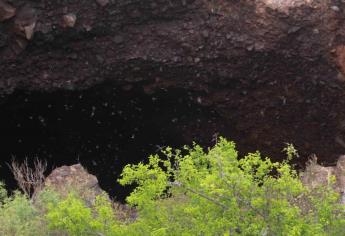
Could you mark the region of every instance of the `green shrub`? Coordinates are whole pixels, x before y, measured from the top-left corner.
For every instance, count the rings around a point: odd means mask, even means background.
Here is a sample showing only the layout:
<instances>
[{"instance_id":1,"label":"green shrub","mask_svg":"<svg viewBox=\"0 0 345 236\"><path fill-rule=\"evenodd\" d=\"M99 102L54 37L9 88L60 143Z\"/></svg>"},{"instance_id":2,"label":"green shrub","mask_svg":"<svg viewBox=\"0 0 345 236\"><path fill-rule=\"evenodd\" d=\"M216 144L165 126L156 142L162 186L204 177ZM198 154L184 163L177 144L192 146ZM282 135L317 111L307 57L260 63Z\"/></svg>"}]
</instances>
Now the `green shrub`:
<instances>
[{"instance_id":1,"label":"green shrub","mask_svg":"<svg viewBox=\"0 0 345 236\"><path fill-rule=\"evenodd\" d=\"M129 204L137 207L140 216L135 223L130 226L133 234L144 235L338 235L345 227L345 220L344 207L338 203L340 198L329 185L312 191L303 186L296 171L292 169L288 162L277 163L271 162L268 158L262 159L259 153L249 154L242 159L238 158L234 143L221 138L216 146L205 153L200 146L195 145L191 150L187 148L188 154L183 156L179 150L174 151L168 148L164 151L164 159L157 156L151 156L147 164L127 165L123 171L120 183L125 185L134 183L138 185L127 199ZM290 155L296 154L290 145L287 150Z\"/></svg>"},{"instance_id":2,"label":"green shrub","mask_svg":"<svg viewBox=\"0 0 345 236\"><path fill-rule=\"evenodd\" d=\"M43 191L36 195L34 200L28 198L26 195L16 191L13 196L7 197L7 193L2 183L0 185L0 235L12 236L60 235L82 236L83 235L125 235L123 228L116 219L114 210L111 203L107 197L102 195L97 196L95 203L91 206L86 206L85 202L80 197L74 193L70 193L67 197L62 198L55 192L48 190Z\"/></svg>"},{"instance_id":3,"label":"green shrub","mask_svg":"<svg viewBox=\"0 0 345 236\"><path fill-rule=\"evenodd\" d=\"M65 232L72 236L89 235L125 235L121 233L122 228L115 217L115 213L109 200L106 196L98 195L93 206L86 206L85 202L76 195L74 194L69 194L66 198L56 204L48 204L48 212L46 216L49 223L49 228L54 231Z\"/></svg>"},{"instance_id":4,"label":"green shrub","mask_svg":"<svg viewBox=\"0 0 345 236\"><path fill-rule=\"evenodd\" d=\"M9 197L8 196L1 183L0 188L1 201L0 206L0 235L12 236L16 236L18 235L22 236L48 235L47 229L45 226L43 217L40 213L34 206L31 200L24 195L16 191L13 196Z\"/></svg>"},{"instance_id":5,"label":"green shrub","mask_svg":"<svg viewBox=\"0 0 345 236\"><path fill-rule=\"evenodd\" d=\"M287 160L280 163L270 161L267 157L263 159L257 151L239 159L234 143L221 138L217 144L206 152L199 145L180 151L166 147L161 158L157 155L150 156L147 162L134 165L126 165L119 181L123 185L133 184L137 186L127 199L128 203L137 209L138 216L135 220L119 221L112 204L106 196L98 196L94 204L89 205L73 192L63 198L56 193L46 190L36 195L33 200L18 192L9 197L0 183L0 235L18 235L22 236L39 235L69 235L73 236L94 235L102 236L133 235L287 235L344 235L345 221L345 210L343 205L339 204L339 196L333 189L334 177L330 178L329 185L311 189L303 185L298 174L289 163L293 156L298 155L294 147L289 144L285 150L288 156Z\"/></svg>"}]
</instances>

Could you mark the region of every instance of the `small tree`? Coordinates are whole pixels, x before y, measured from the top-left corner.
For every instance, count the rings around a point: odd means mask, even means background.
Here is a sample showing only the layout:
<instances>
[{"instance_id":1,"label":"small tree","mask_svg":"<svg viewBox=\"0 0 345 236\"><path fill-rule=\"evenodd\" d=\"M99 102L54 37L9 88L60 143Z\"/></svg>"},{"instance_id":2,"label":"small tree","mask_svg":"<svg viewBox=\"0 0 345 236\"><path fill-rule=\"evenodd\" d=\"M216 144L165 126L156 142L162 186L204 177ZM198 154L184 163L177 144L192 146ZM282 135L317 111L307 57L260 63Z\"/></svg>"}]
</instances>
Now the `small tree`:
<instances>
[{"instance_id":1,"label":"small tree","mask_svg":"<svg viewBox=\"0 0 345 236\"><path fill-rule=\"evenodd\" d=\"M289 161L297 152L292 145L287 145L288 160L281 163L272 162L267 158L262 158L258 152L249 154L243 158L239 158L233 142L220 138L216 146L205 153L201 147L196 145L192 148L186 148L188 155L182 155L180 150L164 149L164 157L154 156L150 157L147 164L127 165L124 169L120 181L122 185L137 184L136 188L127 199L128 203L138 208L140 218L131 226L132 234L177 235L338 235L345 227L345 220L344 207L339 204L339 195L328 185L312 191L303 185L296 171L290 166Z\"/></svg>"}]
</instances>

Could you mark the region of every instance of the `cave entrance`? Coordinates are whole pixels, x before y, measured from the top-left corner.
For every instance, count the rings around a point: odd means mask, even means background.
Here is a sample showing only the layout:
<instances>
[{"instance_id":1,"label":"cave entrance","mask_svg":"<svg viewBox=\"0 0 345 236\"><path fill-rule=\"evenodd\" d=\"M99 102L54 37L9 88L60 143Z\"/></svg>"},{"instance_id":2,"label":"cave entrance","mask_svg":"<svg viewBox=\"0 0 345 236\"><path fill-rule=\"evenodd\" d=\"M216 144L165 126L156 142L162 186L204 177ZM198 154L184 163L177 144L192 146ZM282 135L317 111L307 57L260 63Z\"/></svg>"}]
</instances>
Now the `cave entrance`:
<instances>
[{"instance_id":1,"label":"cave entrance","mask_svg":"<svg viewBox=\"0 0 345 236\"><path fill-rule=\"evenodd\" d=\"M36 157L47 160L49 171L58 166L80 163L91 173L97 176L102 188L119 200L123 200L129 190L119 186L116 180L125 164L143 161L149 154L157 153L160 148L164 146L180 147L185 144L190 144L194 141L206 146L212 145L212 137L221 130L223 125L215 111L210 108L203 107L193 102L196 94L181 90L161 90L151 94L146 94L142 88L128 86L120 89L110 84L104 84L82 91L31 92L18 91L2 99L0 106L1 115L0 120L1 159L0 168L0 179L4 180L9 189L16 188L16 183L7 165L14 157L18 162L27 157L31 161Z\"/></svg>"}]
</instances>

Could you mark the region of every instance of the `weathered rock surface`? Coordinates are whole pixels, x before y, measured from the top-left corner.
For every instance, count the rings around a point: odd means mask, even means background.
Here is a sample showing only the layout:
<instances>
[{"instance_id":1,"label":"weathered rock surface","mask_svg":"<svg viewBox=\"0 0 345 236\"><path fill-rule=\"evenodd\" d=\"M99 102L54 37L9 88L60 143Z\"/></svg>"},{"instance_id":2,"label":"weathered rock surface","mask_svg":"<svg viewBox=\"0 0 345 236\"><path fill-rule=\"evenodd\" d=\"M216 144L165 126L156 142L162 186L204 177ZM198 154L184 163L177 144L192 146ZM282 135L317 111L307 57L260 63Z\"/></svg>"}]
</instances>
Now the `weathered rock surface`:
<instances>
[{"instance_id":1,"label":"weathered rock surface","mask_svg":"<svg viewBox=\"0 0 345 236\"><path fill-rule=\"evenodd\" d=\"M93 175L89 174L80 164L75 164L75 165L59 167L53 170L51 174L46 178L45 183L45 187L55 191L63 197L67 196L68 193L75 193L79 196L85 201L88 206L93 206L95 202L97 196L102 195L107 197L107 193L102 190L99 185L97 178ZM116 202L112 202L112 205L115 210L117 217L121 220L134 220L136 217L136 213L134 209L132 209L125 205Z\"/></svg>"},{"instance_id":2,"label":"weathered rock surface","mask_svg":"<svg viewBox=\"0 0 345 236\"><path fill-rule=\"evenodd\" d=\"M90 174L79 164L68 166L64 166L54 169L50 175L46 178L45 183L45 187L52 189L58 193L62 196L66 196L69 192L74 192L81 196L86 202L90 204L94 203L97 196L101 194L106 194L99 186L97 178L93 175Z\"/></svg>"},{"instance_id":3,"label":"weathered rock surface","mask_svg":"<svg viewBox=\"0 0 345 236\"><path fill-rule=\"evenodd\" d=\"M344 76L345 72L345 25L344 2L336 0L257 0L230 1L222 0L147 0L106 1L102 0L36 1L11 0L7 3L17 10L17 15L0 23L0 90L2 94L11 93L17 89L48 91L58 89L83 89L105 81L112 81L116 87L130 88L135 83L151 94L160 89L180 88L200 93L193 101L204 106L213 106L230 127L225 133L237 142L241 150L248 151L259 149L276 156L281 155L281 150L284 142L294 142L302 154L318 153L319 158L330 162L345 150L345 112L343 108L345 104ZM66 28L60 18L71 12L78 13L76 23Z\"/></svg>"},{"instance_id":4,"label":"weathered rock surface","mask_svg":"<svg viewBox=\"0 0 345 236\"><path fill-rule=\"evenodd\" d=\"M306 170L302 174L302 181L305 185L310 187L315 188L319 186L326 186L330 183L332 175L336 177L336 181L334 185L336 191L340 193L342 197L342 201L345 205L345 154L339 157L336 166L323 166L317 163L316 157L310 160L306 166Z\"/></svg>"},{"instance_id":5,"label":"weathered rock surface","mask_svg":"<svg viewBox=\"0 0 345 236\"><path fill-rule=\"evenodd\" d=\"M344 44L344 14L342 14L344 3L330 0L325 1L311 0L289 1L271 0L249 1L226 1L222 0L208 1L198 0L165 1L152 0L143 2L134 0L118 1L73 0L65 3L57 1L28 1L12 0L14 6L19 7L13 22L5 22L1 32L9 38L0 54L2 61L0 69L3 73L1 87L4 92L20 87L30 89L54 89L62 87L69 81L81 87L89 86L104 80L114 80L121 84L139 81L151 82L155 77L161 81L160 86L187 86L183 83L193 82L192 89L210 89L209 83L213 82L214 86L247 80L272 81L274 76L282 80L287 77L291 79L301 76L305 79L320 79L324 76L335 79L337 75L337 62L341 72L343 54L341 48ZM15 25L25 31L25 39L30 40L36 32L36 37L30 44L30 49L21 54L11 50L17 36L13 35ZM61 21L61 14L70 22L72 17L67 12L78 12L80 23L66 23L74 30L65 29ZM67 57L76 52L78 59ZM77 74L71 72L76 68L81 68ZM99 62L94 55L100 56L103 60ZM145 71L149 72L150 78L144 76ZM182 72L186 72L182 78L178 75Z\"/></svg>"},{"instance_id":6,"label":"weathered rock surface","mask_svg":"<svg viewBox=\"0 0 345 236\"><path fill-rule=\"evenodd\" d=\"M11 18L15 15L16 9L14 8L9 4L1 0L0 3L0 22L4 21Z\"/></svg>"}]
</instances>

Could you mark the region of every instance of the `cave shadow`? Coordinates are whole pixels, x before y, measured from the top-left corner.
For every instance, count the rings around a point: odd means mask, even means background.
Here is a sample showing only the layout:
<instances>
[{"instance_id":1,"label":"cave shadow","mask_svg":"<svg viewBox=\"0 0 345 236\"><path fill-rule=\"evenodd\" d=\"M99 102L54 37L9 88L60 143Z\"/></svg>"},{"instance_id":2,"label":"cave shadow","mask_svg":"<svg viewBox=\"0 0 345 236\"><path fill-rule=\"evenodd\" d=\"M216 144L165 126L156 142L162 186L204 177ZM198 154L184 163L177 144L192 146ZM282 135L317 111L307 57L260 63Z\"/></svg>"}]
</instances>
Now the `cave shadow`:
<instances>
[{"instance_id":1,"label":"cave shadow","mask_svg":"<svg viewBox=\"0 0 345 236\"><path fill-rule=\"evenodd\" d=\"M210 146L214 140L214 134L218 133L222 125L216 112L209 107L203 107L193 102L197 94L178 89L166 90L159 90L152 94L146 94L140 86L122 89L110 84L104 84L82 91L28 92L18 91L6 97L0 106L1 115L0 120L0 141L1 145L0 178L4 180L8 189L15 189L17 185L7 165L13 157L20 162L27 157L32 165L34 157L47 160L48 164L48 175L54 167L80 163L92 174L96 175L102 188L118 200L123 201L132 188L123 188L116 182L125 164L142 162L151 154L157 153L164 146L180 147L186 144L190 144L194 141L205 146Z\"/></svg>"}]
</instances>

